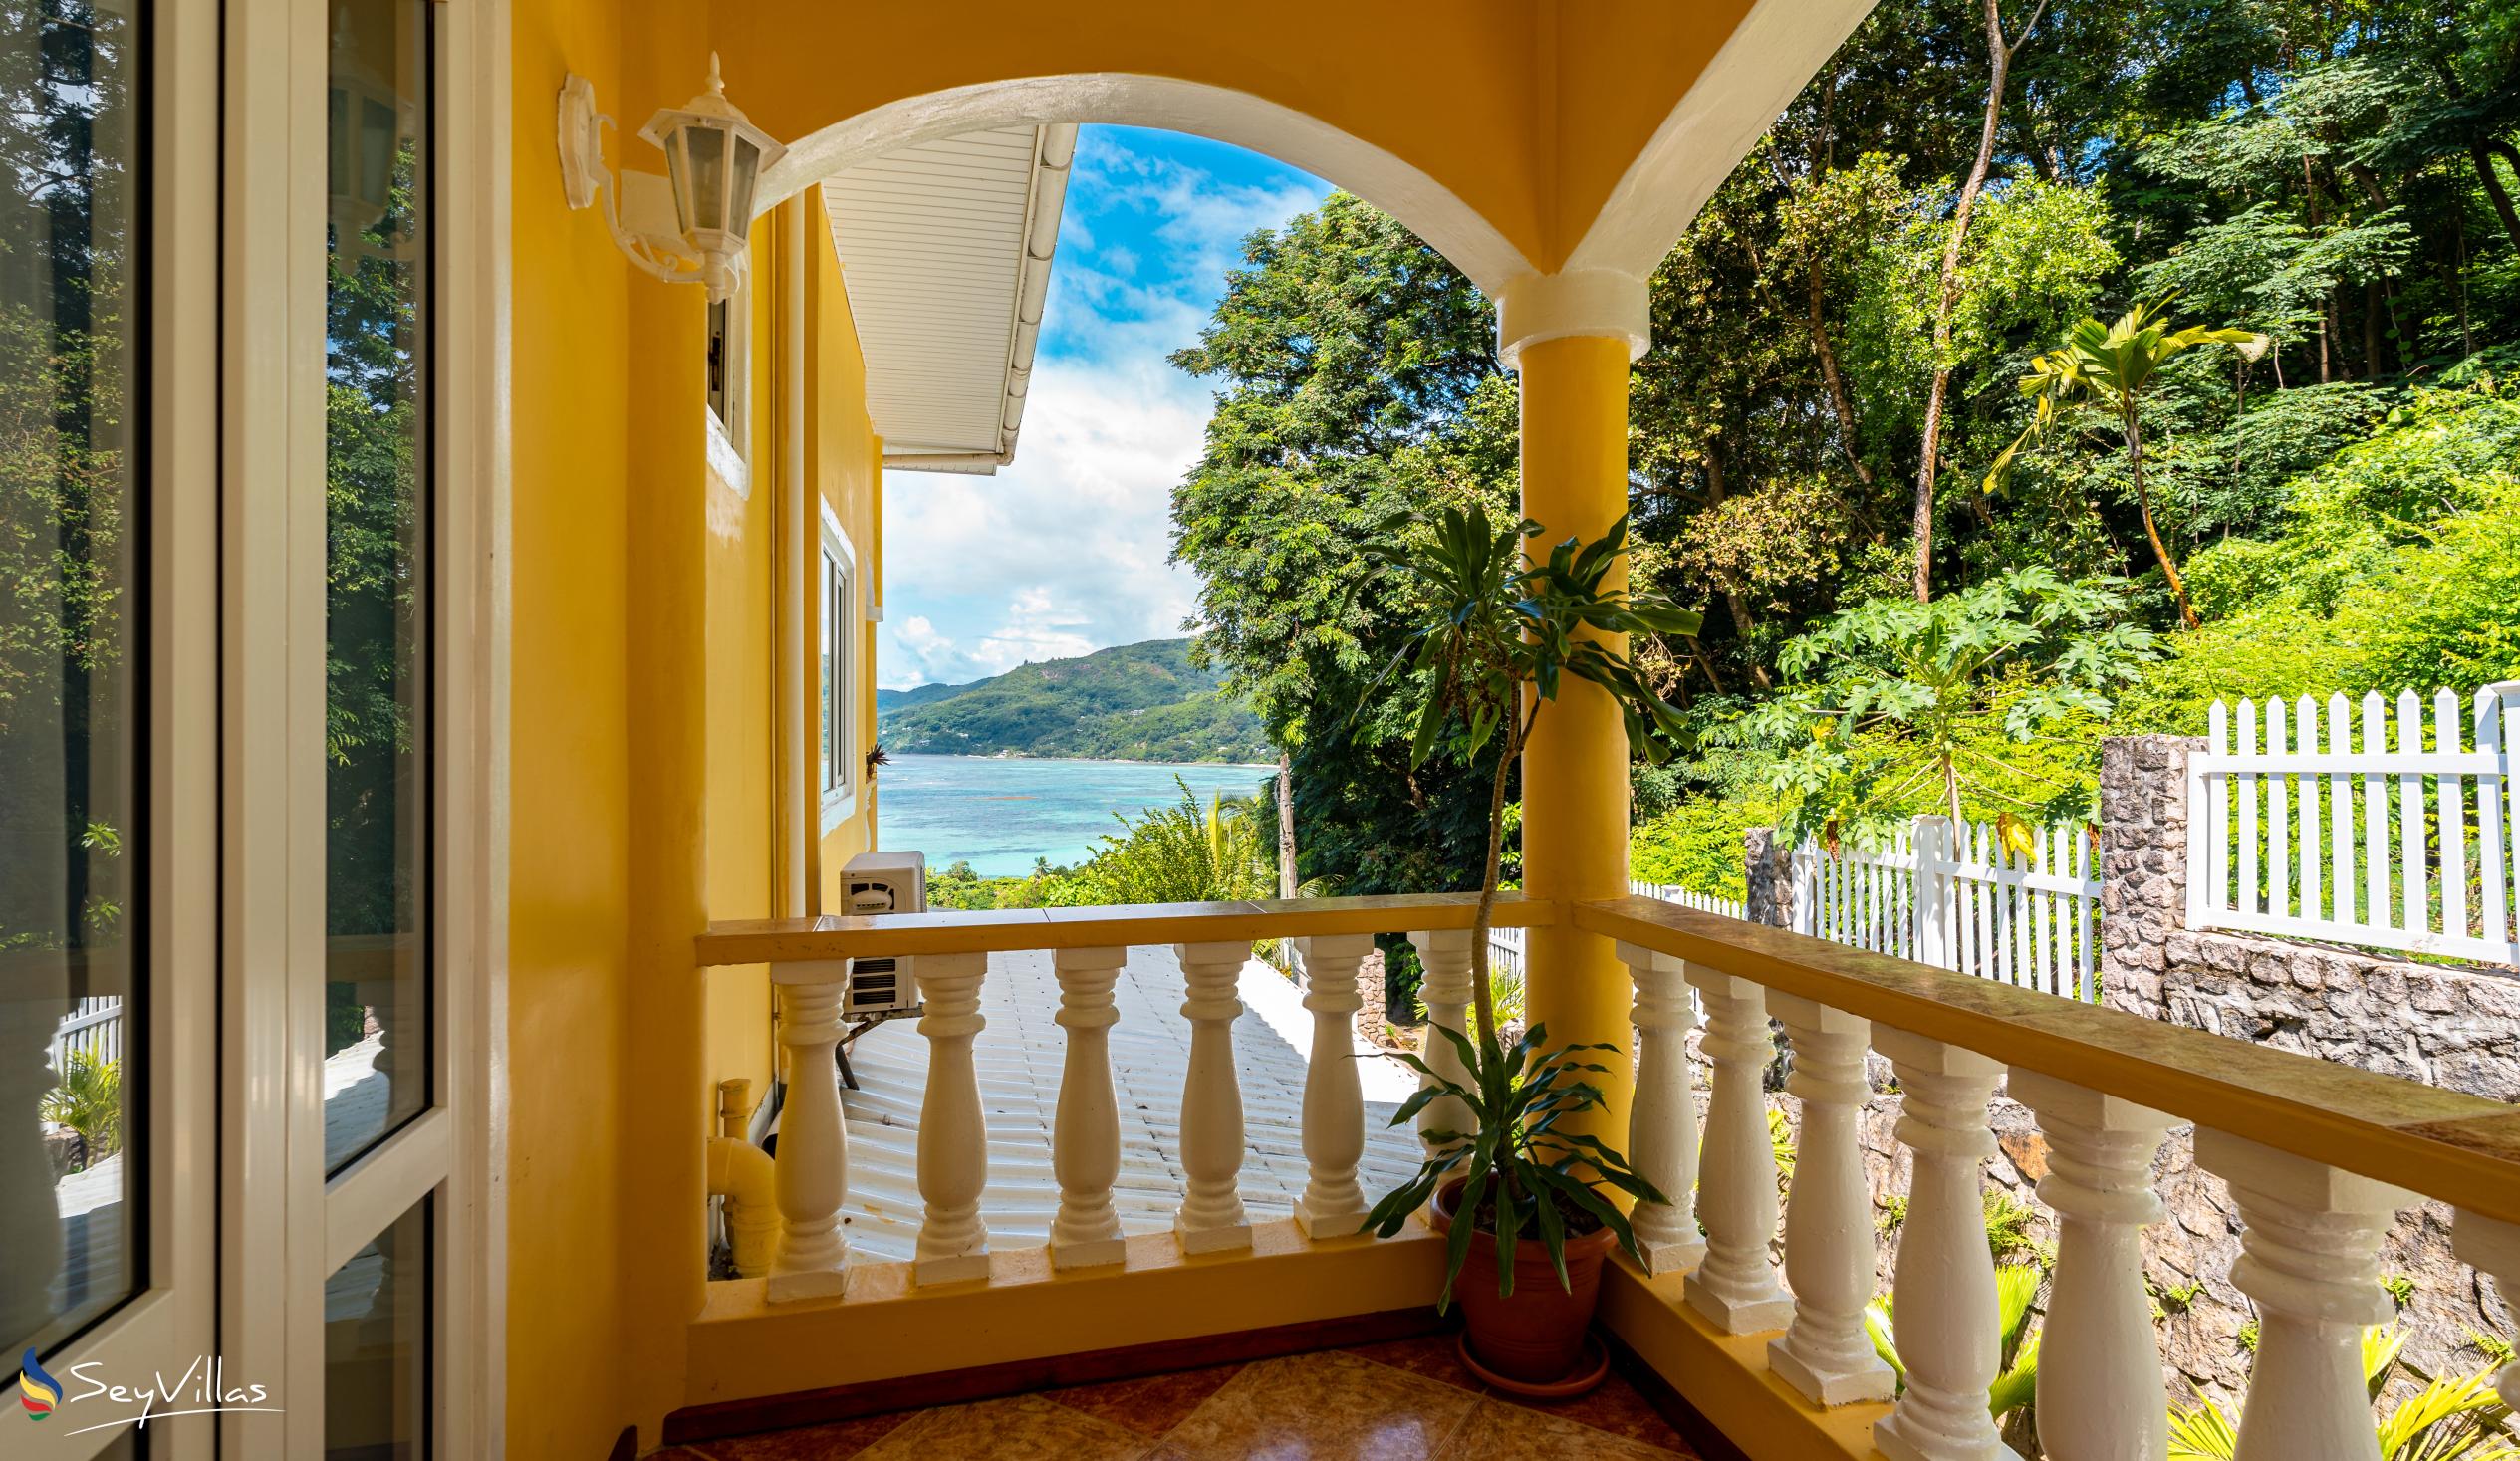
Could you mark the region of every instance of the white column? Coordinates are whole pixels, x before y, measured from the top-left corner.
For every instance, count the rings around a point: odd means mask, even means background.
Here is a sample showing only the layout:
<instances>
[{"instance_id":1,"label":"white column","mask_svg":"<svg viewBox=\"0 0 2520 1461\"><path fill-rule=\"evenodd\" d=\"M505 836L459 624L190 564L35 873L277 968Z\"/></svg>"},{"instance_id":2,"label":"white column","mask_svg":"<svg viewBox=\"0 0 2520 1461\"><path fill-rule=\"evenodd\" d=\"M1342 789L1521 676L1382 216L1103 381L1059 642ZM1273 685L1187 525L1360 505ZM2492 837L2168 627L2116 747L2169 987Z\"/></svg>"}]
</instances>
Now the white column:
<instances>
[{"instance_id":1,"label":"white column","mask_svg":"<svg viewBox=\"0 0 2520 1461\"><path fill-rule=\"evenodd\" d=\"M2456 1215L2453 1232L2453 1251L2459 1260L2492 1276L2508 1308L2520 1294L2520 1226L2461 1209ZM2496 1379L2496 1391L2505 1405L2520 1411L2520 1360L2505 1366Z\"/></svg>"},{"instance_id":2,"label":"white column","mask_svg":"<svg viewBox=\"0 0 2520 1461\"><path fill-rule=\"evenodd\" d=\"M1437 1032L1445 1028L1468 1036L1471 1030L1468 1011L1472 998L1472 941L1475 929L1452 929L1415 932L1407 936L1419 955L1423 973L1419 996L1427 1011L1427 1022L1421 1033L1419 1057L1434 1073L1467 1088L1469 1075L1456 1047ZM1430 1157L1440 1149L1428 1134L1437 1130L1467 1134L1471 1120L1467 1107L1455 1097L1443 1096L1430 1101L1416 1117L1422 1145ZM1421 1075L1420 1089L1433 1083Z\"/></svg>"},{"instance_id":3,"label":"white column","mask_svg":"<svg viewBox=\"0 0 2520 1461\"><path fill-rule=\"evenodd\" d=\"M1182 1252L1192 1254L1250 1247L1252 1230L1237 1185L1245 1153L1244 1117L1233 1054L1232 1025L1244 1008L1238 998L1238 979L1252 952L1246 942L1181 943L1174 948L1185 977L1185 1000L1179 1009L1191 1027L1191 1045L1182 1105L1181 1163L1186 1179L1185 1197L1177 1209L1173 1227Z\"/></svg>"},{"instance_id":4,"label":"white column","mask_svg":"<svg viewBox=\"0 0 2520 1461\"><path fill-rule=\"evenodd\" d=\"M2036 1414L2041 1443L2052 1461L2155 1461L2167 1451L2166 1412L2160 1403L2161 1363L2142 1271L2142 1230L2164 1215L2151 1181L2152 1162L2173 1119L2164 1113L2016 1066L2009 1073L2007 1093L2036 1113L2048 1148L2049 1172L2038 1184L2038 1195L2059 1217L2058 1253L2040 1345Z\"/></svg>"},{"instance_id":5,"label":"white column","mask_svg":"<svg viewBox=\"0 0 2520 1461\"><path fill-rule=\"evenodd\" d=\"M770 973L782 1003L781 1042L787 1047L790 1084L781 1113L776 1166L776 1194L782 1222L778 1251L765 1296L773 1303L840 1295L845 1291L848 1245L841 1218L848 1187L848 1155L835 1053L841 1030L840 1012L849 965L845 959L774 964Z\"/></svg>"},{"instance_id":6,"label":"white column","mask_svg":"<svg viewBox=\"0 0 2520 1461\"><path fill-rule=\"evenodd\" d=\"M1996 1148L1987 1118L1989 1097L2004 1067L1981 1055L1889 1027L1877 1027L1874 1042L1891 1061L1903 1095L1897 1136L1914 1156L1909 1204L1898 1242L1893 1292L1899 1352L1907 1373L1905 1390L1892 1413L1874 1425L1873 1442L1891 1461L1985 1461L2017 1455L2002 1443L1988 1408L1988 1390L1999 1374L2001 1343L1994 1267L1984 1228L1982 1193L1983 1162Z\"/></svg>"},{"instance_id":7,"label":"white column","mask_svg":"<svg viewBox=\"0 0 2520 1461\"><path fill-rule=\"evenodd\" d=\"M1824 1407L1891 1397L1896 1377L1874 1349L1864 1326L1864 1309L1874 1294L1874 1227L1856 1126L1859 1111L1871 1095L1866 1068L1870 1024L1857 1016L1798 997L1772 992L1768 1002L1785 1029L1793 1052L1787 1091L1801 1101L1801 1119L1785 1219L1785 1271L1796 1302L1788 1332L1769 1344L1770 1367L1806 1398Z\"/></svg>"},{"instance_id":8,"label":"white column","mask_svg":"<svg viewBox=\"0 0 2520 1461\"><path fill-rule=\"evenodd\" d=\"M1109 1055L1109 1027L1118 1020L1112 992L1126 957L1126 948L1057 949L1053 959L1063 999L1055 1021L1067 1031L1065 1060L1054 1128L1053 1170L1062 1193L1048 1242L1054 1268L1063 1270L1121 1263L1126 1251L1111 1192L1120 1164L1120 1132Z\"/></svg>"},{"instance_id":9,"label":"white column","mask_svg":"<svg viewBox=\"0 0 2520 1461\"><path fill-rule=\"evenodd\" d=\"M913 1273L915 1282L924 1286L989 1277L988 1234L979 1212L988 1167L987 1136L973 1057L974 1039L986 1024L978 1010L988 955L983 952L921 955L916 973L925 1010L917 1029L928 1041L928 1070L917 1134L916 1173L924 1208Z\"/></svg>"},{"instance_id":10,"label":"white column","mask_svg":"<svg viewBox=\"0 0 2520 1461\"><path fill-rule=\"evenodd\" d=\"M2420 1201L2415 1194L2220 1131L2199 1127L2195 1136L2196 1164L2225 1178L2242 1219L2241 1250L2230 1279L2258 1308L2261 1329L2235 1451L2235 1461L2377 1460L2379 1453L2361 1356L2361 1331L2391 1319L2394 1306L2381 1285L2377 1250L2396 1208Z\"/></svg>"},{"instance_id":11,"label":"white column","mask_svg":"<svg viewBox=\"0 0 2520 1461\"><path fill-rule=\"evenodd\" d=\"M1769 1252L1779 1219L1778 1172L1765 1115L1763 1075L1775 1052L1765 1008L1765 990L1755 982L1691 966L1684 977L1703 996L1708 1022L1700 1047L1712 1067L1711 1094L1705 1121L1697 1213L1705 1229L1705 1255L1683 1285L1687 1302L1728 1334L1747 1334L1782 1329L1792 1317L1792 1301L1779 1284Z\"/></svg>"},{"instance_id":12,"label":"white column","mask_svg":"<svg viewBox=\"0 0 2520 1461\"><path fill-rule=\"evenodd\" d=\"M1698 1122L1685 1041L1698 1019L1685 983L1686 965L1675 957L1621 941L1616 953L1630 969L1635 992L1632 1021L1640 1034L1628 1153L1633 1169L1670 1199L1663 1203L1638 1203L1631 1213L1632 1228L1649 1274L1683 1272L1699 1262L1706 1249L1697 1227Z\"/></svg>"},{"instance_id":13,"label":"white column","mask_svg":"<svg viewBox=\"0 0 2520 1461\"><path fill-rule=\"evenodd\" d=\"M1302 1146L1310 1169L1307 1187L1294 1206L1294 1216L1306 1237L1317 1240L1360 1232L1368 1209L1357 1179L1357 1166L1364 1149L1364 1113L1360 1079L1353 1048L1353 1017L1362 1006L1358 983L1359 966L1374 947L1372 934L1304 938L1299 941L1306 988L1304 1003L1315 1019L1302 1110Z\"/></svg>"}]
</instances>

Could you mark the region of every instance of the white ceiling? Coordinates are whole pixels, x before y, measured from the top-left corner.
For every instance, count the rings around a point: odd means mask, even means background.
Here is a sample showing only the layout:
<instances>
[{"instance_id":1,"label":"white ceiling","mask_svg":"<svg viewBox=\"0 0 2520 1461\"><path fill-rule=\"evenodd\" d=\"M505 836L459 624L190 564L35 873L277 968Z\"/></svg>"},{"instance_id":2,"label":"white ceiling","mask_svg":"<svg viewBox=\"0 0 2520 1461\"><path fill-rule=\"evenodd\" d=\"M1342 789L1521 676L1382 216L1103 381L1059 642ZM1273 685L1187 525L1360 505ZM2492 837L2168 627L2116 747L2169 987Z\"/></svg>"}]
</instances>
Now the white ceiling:
<instances>
[{"instance_id":1,"label":"white ceiling","mask_svg":"<svg viewBox=\"0 0 2520 1461\"><path fill-rule=\"evenodd\" d=\"M1024 125L967 134L903 148L825 180L824 194L868 370L868 407L891 466L906 456L1005 456L1013 451L1035 333L1022 321L1027 233L1055 235L1061 188L1049 190L1040 203L1054 211L1047 220L1034 220L1041 142L1039 128ZM1046 245L1036 267L1047 272Z\"/></svg>"}]
</instances>

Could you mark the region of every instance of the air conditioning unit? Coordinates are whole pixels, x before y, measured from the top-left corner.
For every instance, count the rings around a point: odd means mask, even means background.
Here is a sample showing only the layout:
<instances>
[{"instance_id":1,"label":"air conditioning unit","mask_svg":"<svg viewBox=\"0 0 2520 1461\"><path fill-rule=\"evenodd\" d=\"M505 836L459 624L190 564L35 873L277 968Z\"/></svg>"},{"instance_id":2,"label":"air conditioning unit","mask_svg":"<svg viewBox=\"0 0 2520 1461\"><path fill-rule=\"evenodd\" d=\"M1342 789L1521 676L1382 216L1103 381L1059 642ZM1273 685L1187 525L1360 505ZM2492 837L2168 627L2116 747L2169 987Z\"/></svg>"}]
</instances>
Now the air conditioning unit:
<instances>
[{"instance_id":1,"label":"air conditioning unit","mask_svg":"<svg viewBox=\"0 0 2520 1461\"><path fill-rule=\"evenodd\" d=\"M842 914L868 917L925 912L925 867L923 854L916 852L874 852L855 856L843 870ZM919 1002L913 957L854 959L843 1009L845 1018L917 1009Z\"/></svg>"}]
</instances>

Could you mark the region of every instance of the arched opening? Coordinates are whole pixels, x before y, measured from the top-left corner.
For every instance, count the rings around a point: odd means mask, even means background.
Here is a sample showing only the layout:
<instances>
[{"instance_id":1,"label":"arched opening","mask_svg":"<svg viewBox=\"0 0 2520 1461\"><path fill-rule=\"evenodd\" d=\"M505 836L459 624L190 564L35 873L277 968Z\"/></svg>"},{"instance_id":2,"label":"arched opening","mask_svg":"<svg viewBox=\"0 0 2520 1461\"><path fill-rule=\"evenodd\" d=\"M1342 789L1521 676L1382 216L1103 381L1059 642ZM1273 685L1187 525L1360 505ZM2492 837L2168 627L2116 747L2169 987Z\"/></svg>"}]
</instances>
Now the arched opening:
<instances>
[{"instance_id":1,"label":"arched opening","mask_svg":"<svg viewBox=\"0 0 2520 1461\"><path fill-rule=\"evenodd\" d=\"M755 205L763 211L833 173L914 143L995 127L1058 122L1115 123L1182 132L1248 148L1326 179L1391 214L1494 298L1508 282L1537 268L1493 223L1427 172L1387 150L1313 117L1252 94L1176 78L1129 74L1092 74L1021 79L975 85L887 103L791 140L785 157L763 176Z\"/></svg>"}]
</instances>

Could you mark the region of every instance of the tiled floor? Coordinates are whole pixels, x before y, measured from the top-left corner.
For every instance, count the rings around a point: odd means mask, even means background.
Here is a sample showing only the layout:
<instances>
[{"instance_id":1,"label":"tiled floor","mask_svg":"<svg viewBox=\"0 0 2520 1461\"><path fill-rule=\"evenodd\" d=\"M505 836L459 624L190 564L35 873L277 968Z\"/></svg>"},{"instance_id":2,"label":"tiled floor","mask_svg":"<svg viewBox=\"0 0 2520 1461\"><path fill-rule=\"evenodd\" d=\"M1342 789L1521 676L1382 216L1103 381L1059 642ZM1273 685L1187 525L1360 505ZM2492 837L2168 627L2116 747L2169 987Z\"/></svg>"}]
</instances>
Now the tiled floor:
<instances>
[{"instance_id":1,"label":"tiled floor","mask_svg":"<svg viewBox=\"0 0 2520 1461\"><path fill-rule=\"evenodd\" d=\"M1694 1453L1637 1391L1615 1375L1591 1396L1548 1407L1492 1394L1459 1365L1448 1334L1104 1384L1083 1386L667 1449L657 1461L1670 1461Z\"/></svg>"}]
</instances>

